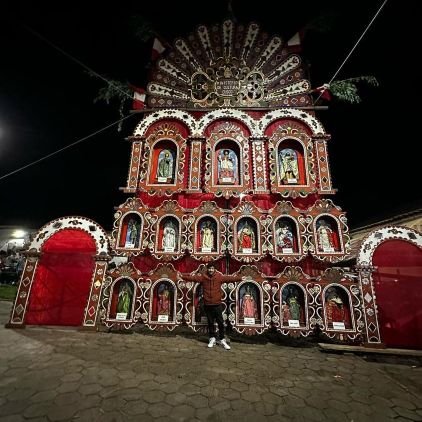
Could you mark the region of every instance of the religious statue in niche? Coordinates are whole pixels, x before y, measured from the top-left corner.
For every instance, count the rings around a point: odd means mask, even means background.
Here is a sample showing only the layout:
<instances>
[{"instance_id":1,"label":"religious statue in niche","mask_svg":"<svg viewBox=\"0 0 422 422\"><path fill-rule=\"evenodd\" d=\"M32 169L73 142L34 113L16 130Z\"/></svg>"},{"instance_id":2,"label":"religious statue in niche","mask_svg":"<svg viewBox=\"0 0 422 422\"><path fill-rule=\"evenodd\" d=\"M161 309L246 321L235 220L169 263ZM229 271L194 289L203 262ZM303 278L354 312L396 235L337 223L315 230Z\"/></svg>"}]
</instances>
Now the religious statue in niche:
<instances>
[{"instance_id":1,"label":"religious statue in niche","mask_svg":"<svg viewBox=\"0 0 422 422\"><path fill-rule=\"evenodd\" d=\"M120 319L124 320L128 319L130 311L133 296L133 292L128 282L124 282L120 284L117 302L116 313L117 311L116 319Z\"/></svg>"},{"instance_id":2,"label":"religious statue in niche","mask_svg":"<svg viewBox=\"0 0 422 422\"><path fill-rule=\"evenodd\" d=\"M277 252L282 253L288 254L290 253L294 253L294 239L293 232L290 226L291 225L284 221L279 221L276 226L275 236L276 242Z\"/></svg>"},{"instance_id":3,"label":"religious statue in niche","mask_svg":"<svg viewBox=\"0 0 422 422\"><path fill-rule=\"evenodd\" d=\"M292 328L299 328L300 324L304 322L303 311L303 304L302 302L303 294L300 292L298 287L294 285L290 285L283 288L282 299L282 317L283 325L287 325Z\"/></svg>"},{"instance_id":4,"label":"religious statue in niche","mask_svg":"<svg viewBox=\"0 0 422 422\"><path fill-rule=\"evenodd\" d=\"M167 321L166 318L158 318L163 322L167 322L170 314L171 294L168 286L167 283L163 283L161 284L160 284L157 290L158 291L157 312L158 316L167 316Z\"/></svg>"},{"instance_id":5,"label":"religious statue in niche","mask_svg":"<svg viewBox=\"0 0 422 422\"><path fill-rule=\"evenodd\" d=\"M239 224L238 239L238 253L251 253L256 252L256 240L254 231L251 225L247 219L243 224L241 223Z\"/></svg>"},{"instance_id":6,"label":"religious statue in niche","mask_svg":"<svg viewBox=\"0 0 422 422\"><path fill-rule=\"evenodd\" d=\"M126 235L125 244L125 248L135 248L139 247L140 223L135 220L136 219L130 218L128 222Z\"/></svg>"},{"instance_id":7,"label":"religious statue in niche","mask_svg":"<svg viewBox=\"0 0 422 422\"><path fill-rule=\"evenodd\" d=\"M243 322L247 324L254 324L258 319L258 315L257 294L256 287L251 283L246 283L246 285L242 286L239 291L240 303L240 318L243 318Z\"/></svg>"},{"instance_id":8,"label":"religious statue in niche","mask_svg":"<svg viewBox=\"0 0 422 422\"><path fill-rule=\"evenodd\" d=\"M325 295L325 311L327 322L329 328L340 329L338 330L350 328L350 319L349 310L347 305L342 298L338 288L334 287L327 288Z\"/></svg>"},{"instance_id":9,"label":"religious statue in niche","mask_svg":"<svg viewBox=\"0 0 422 422\"><path fill-rule=\"evenodd\" d=\"M173 183L173 178L174 160L173 155L169 149L165 149L160 152L158 159L158 162L156 176L158 183Z\"/></svg>"},{"instance_id":10,"label":"religious statue in niche","mask_svg":"<svg viewBox=\"0 0 422 422\"><path fill-rule=\"evenodd\" d=\"M207 219L209 220L202 221L200 225L200 238L201 252L211 252L215 250L215 243L216 225L214 221Z\"/></svg>"},{"instance_id":11,"label":"religious statue in niche","mask_svg":"<svg viewBox=\"0 0 422 422\"><path fill-rule=\"evenodd\" d=\"M279 169L280 179L281 183L286 184L297 184L299 179L299 173L297 152L290 148L286 148L281 150L279 154Z\"/></svg>"},{"instance_id":12,"label":"religious statue in niche","mask_svg":"<svg viewBox=\"0 0 422 422\"><path fill-rule=\"evenodd\" d=\"M335 251L335 234L332 229L330 223L323 219L319 219L316 224L317 226L317 237L318 251L326 253Z\"/></svg>"},{"instance_id":13,"label":"religious statue in niche","mask_svg":"<svg viewBox=\"0 0 422 422\"><path fill-rule=\"evenodd\" d=\"M170 220L167 220L164 225L163 229L162 242L162 249L166 252L173 252L176 250L177 246L177 233L176 226L174 222Z\"/></svg>"},{"instance_id":14,"label":"religious statue in niche","mask_svg":"<svg viewBox=\"0 0 422 422\"><path fill-rule=\"evenodd\" d=\"M232 150L228 149L223 149L218 152L217 158L218 160L218 184L236 184L238 181L238 162L236 154Z\"/></svg>"}]
</instances>

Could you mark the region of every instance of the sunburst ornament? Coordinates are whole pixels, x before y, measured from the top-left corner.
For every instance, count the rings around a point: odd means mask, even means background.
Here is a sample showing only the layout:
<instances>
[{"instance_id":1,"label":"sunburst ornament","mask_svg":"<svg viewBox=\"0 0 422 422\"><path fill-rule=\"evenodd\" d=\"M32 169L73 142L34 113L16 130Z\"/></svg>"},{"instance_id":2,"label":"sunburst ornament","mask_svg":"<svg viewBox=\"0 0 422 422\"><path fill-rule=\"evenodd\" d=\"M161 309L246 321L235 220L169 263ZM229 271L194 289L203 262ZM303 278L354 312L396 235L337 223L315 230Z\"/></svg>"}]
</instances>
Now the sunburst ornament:
<instances>
[{"instance_id":1,"label":"sunburst ornament","mask_svg":"<svg viewBox=\"0 0 422 422\"><path fill-rule=\"evenodd\" d=\"M202 25L185 39L177 39L172 50L163 58L157 64L147 88L148 94L148 105L153 108L168 107L194 108L225 107L267 107L306 106L311 104L311 99L308 94L311 85L304 77L301 58L295 54L290 54L289 50L280 37L276 36L270 37L260 29L259 25L254 23L244 26L227 19L220 25L206 26Z\"/></svg>"}]
</instances>

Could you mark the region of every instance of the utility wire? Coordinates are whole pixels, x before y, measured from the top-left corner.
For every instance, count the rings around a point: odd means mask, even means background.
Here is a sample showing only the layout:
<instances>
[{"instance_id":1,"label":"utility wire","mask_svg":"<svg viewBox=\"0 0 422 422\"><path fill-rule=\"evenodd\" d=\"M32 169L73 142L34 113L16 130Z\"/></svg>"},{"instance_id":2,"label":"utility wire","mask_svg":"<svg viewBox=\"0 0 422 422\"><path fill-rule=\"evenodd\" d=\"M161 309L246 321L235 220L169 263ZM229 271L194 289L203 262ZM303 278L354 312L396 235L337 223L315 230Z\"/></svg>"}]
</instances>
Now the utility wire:
<instances>
[{"instance_id":1,"label":"utility wire","mask_svg":"<svg viewBox=\"0 0 422 422\"><path fill-rule=\"evenodd\" d=\"M118 86L114 84L114 83L95 71L73 56L62 49L58 46L52 42L30 27L24 24L22 24L25 29L49 45L61 53L74 62L81 66L85 69L111 86L115 89L129 98L132 99L131 95L124 91Z\"/></svg>"},{"instance_id":2,"label":"utility wire","mask_svg":"<svg viewBox=\"0 0 422 422\"><path fill-rule=\"evenodd\" d=\"M15 170L0 177L0 181L27 168L32 166L53 156L90 138L114 126L136 114L130 114L92 133L79 139L71 144L64 147L45 156L38 159Z\"/></svg>"},{"instance_id":3,"label":"utility wire","mask_svg":"<svg viewBox=\"0 0 422 422\"><path fill-rule=\"evenodd\" d=\"M328 85L330 85L336 77L352 54L373 23L387 2L389 0L384 0L380 7L359 38L349 53L341 64L328 83ZM320 99L323 94L324 91L322 91L316 100L315 103Z\"/></svg>"}]
</instances>

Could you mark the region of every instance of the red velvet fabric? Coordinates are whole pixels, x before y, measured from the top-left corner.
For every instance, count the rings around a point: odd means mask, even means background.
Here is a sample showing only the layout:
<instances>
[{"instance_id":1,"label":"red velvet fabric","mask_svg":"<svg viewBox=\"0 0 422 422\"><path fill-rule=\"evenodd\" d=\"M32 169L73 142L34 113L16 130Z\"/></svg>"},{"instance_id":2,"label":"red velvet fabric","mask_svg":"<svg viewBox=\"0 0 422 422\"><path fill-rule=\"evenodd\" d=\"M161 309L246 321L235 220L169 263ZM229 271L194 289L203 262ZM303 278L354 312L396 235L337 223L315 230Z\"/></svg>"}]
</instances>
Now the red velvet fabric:
<instances>
[{"instance_id":1,"label":"red velvet fabric","mask_svg":"<svg viewBox=\"0 0 422 422\"><path fill-rule=\"evenodd\" d=\"M401 240L388 240L380 245L375 251L373 257L373 264L378 269L373 273L378 311L378 318L381 334L381 339L387 346L416 349L422 349L422 250L409 242Z\"/></svg>"},{"instance_id":2,"label":"red velvet fabric","mask_svg":"<svg viewBox=\"0 0 422 422\"><path fill-rule=\"evenodd\" d=\"M83 323L84 313L91 286L91 280L95 265L93 256L96 252L95 242L87 233L80 230L70 229L64 229L53 235L44 245L30 293L28 309L26 313L25 323L39 325L57 325L78 326Z\"/></svg>"}]
</instances>

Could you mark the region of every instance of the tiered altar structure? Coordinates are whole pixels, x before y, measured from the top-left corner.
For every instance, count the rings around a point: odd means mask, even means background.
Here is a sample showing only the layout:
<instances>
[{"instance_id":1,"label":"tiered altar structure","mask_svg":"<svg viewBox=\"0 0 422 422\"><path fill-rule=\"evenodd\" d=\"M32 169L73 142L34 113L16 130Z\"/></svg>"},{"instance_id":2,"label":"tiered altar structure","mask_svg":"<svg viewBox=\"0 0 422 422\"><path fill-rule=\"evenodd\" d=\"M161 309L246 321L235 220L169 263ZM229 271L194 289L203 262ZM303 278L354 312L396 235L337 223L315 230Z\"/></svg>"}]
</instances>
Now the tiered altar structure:
<instances>
[{"instance_id":1,"label":"tiered altar structure","mask_svg":"<svg viewBox=\"0 0 422 422\"><path fill-rule=\"evenodd\" d=\"M198 27L195 32L174 42L174 48L157 62L148 86L148 106L129 140L132 144L128 179L124 191L131 196L116 209L112 245L115 255L127 257L129 262L109 272L103 290L101 318L105 325L129 328L140 322L153 329L173 329L184 323L196 331L206 329L206 318L202 311L201 285L182 281L181 274L199 271L210 260L224 274L237 273L247 277L244 281L221 286L227 321L237 332L250 334L261 333L273 326L283 335L308 336L315 328L341 340L358 340L363 325L358 287L355 280L332 266L348 254L350 248L346 215L331 199L335 193L331 181L327 146L330 136L316 116L302 58L289 50L280 37L267 35L256 23L241 25L228 20L219 25Z\"/></svg>"}]
</instances>

